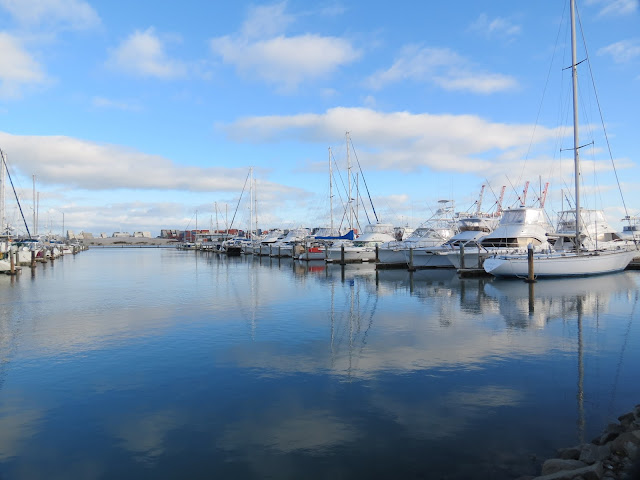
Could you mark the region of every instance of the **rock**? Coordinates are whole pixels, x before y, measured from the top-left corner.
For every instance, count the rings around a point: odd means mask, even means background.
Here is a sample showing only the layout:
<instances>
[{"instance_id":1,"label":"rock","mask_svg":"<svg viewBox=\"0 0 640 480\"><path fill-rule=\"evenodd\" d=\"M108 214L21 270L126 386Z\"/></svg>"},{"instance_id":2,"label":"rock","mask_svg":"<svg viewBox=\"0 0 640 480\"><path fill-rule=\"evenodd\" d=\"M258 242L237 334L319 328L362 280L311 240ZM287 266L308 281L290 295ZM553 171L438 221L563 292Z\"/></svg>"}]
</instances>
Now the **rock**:
<instances>
[{"instance_id":1,"label":"rock","mask_svg":"<svg viewBox=\"0 0 640 480\"><path fill-rule=\"evenodd\" d=\"M579 468L583 468L587 466L585 463L578 460L568 459L550 459L545 461L542 467L542 475L548 475L559 471L566 470L574 470Z\"/></svg>"},{"instance_id":2,"label":"rock","mask_svg":"<svg viewBox=\"0 0 640 480\"><path fill-rule=\"evenodd\" d=\"M611 452L610 444L600 446L592 444L587 444L582 447L580 455L579 460L589 465L605 460L609 456Z\"/></svg>"},{"instance_id":3,"label":"rock","mask_svg":"<svg viewBox=\"0 0 640 480\"><path fill-rule=\"evenodd\" d=\"M562 448L557 451L557 457L563 459L569 459L578 460L580 456L581 451L580 447L571 447L567 448Z\"/></svg>"},{"instance_id":4,"label":"rock","mask_svg":"<svg viewBox=\"0 0 640 480\"><path fill-rule=\"evenodd\" d=\"M601 436L597 439L593 441L594 444L599 445L604 445L608 443L618 437L621 434L618 432L606 432Z\"/></svg>"},{"instance_id":5,"label":"rock","mask_svg":"<svg viewBox=\"0 0 640 480\"><path fill-rule=\"evenodd\" d=\"M586 480L600 480L603 473L602 463L597 463L585 467L573 470L565 470L550 474L537 477L533 480L576 480L579 478Z\"/></svg>"},{"instance_id":6,"label":"rock","mask_svg":"<svg viewBox=\"0 0 640 480\"><path fill-rule=\"evenodd\" d=\"M637 447L640 446L640 431L632 431L623 433L610 443L611 452L619 453L623 453L627 456L630 456L630 452L637 452ZM631 458L634 459L635 457Z\"/></svg>"},{"instance_id":7,"label":"rock","mask_svg":"<svg viewBox=\"0 0 640 480\"><path fill-rule=\"evenodd\" d=\"M618 423L610 423L605 430L607 432L616 433L620 434L624 431L623 427Z\"/></svg>"},{"instance_id":8,"label":"rock","mask_svg":"<svg viewBox=\"0 0 640 480\"><path fill-rule=\"evenodd\" d=\"M633 412L629 412L629 413L619 416L618 419L623 428L627 429L635 419L635 416Z\"/></svg>"}]
</instances>

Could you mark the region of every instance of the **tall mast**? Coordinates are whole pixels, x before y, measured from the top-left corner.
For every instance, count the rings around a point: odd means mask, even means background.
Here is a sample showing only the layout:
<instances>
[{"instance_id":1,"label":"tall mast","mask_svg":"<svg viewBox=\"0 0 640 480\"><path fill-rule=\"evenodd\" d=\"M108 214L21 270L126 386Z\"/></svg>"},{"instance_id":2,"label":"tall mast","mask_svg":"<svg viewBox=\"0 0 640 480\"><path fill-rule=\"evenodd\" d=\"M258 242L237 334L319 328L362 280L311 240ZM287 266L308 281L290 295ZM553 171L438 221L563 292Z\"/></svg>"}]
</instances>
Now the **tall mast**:
<instances>
[{"instance_id":1,"label":"tall mast","mask_svg":"<svg viewBox=\"0 0 640 480\"><path fill-rule=\"evenodd\" d=\"M254 195L254 231L257 236L258 232L258 214L257 193L257 179L253 179L254 192L253 197Z\"/></svg>"},{"instance_id":2,"label":"tall mast","mask_svg":"<svg viewBox=\"0 0 640 480\"><path fill-rule=\"evenodd\" d=\"M244 236L247 238L252 238L253 218L253 167L250 167L249 178L249 188L250 186L249 193L249 230L247 235Z\"/></svg>"},{"instance_id":3,"label":"tall mast","mask_svg":"<svg viewBox=\"0 0 640 480\"><path fill-rule=\"evenodd\" d=\"M345 137L346 135L346 142L347 164L348 191L348 197L349 219L349 228L353 230L353 220L352 207L351 184L351 166L349 152L349 132L346 132Z\"/></svg>"},{"instance_id":4,"label":"tall mast","mask_svg":"<svg viewBox=\"0 0 640 480\"><path fill-rule=\"evenodd\" d=\"M332 200L333 196L332 191L332 162L331 147L328 148L329 164L329 192L330 214L330 231L329 235L334 236L333 210L333 205Z\"/></svg>"},{"instance_id":5,"label":"tall mast","mask_svg":"<svg viewBox=\"0 0 640 480\"><path fill-rule=\"evenodd\" d=\"M579 252L581 228L580 207L580 186L579 149L578 120L578 103L577 80L577 57L576 36L575 13L575 0L570 0L571 35L572 57L572 73L573 95L573 122L574 144L574 165L575 187L575 205L576 227L576 234L575 241L576 248Z\"/></svg>"},{"instance_id":6,"label":"tall mast","mask_svg":"<svg viewBox=\"0 0 640 480\"><path fill-rule=\"evenodd\" d=\"M35 174L32 176L33 182L33 221L34 235L37 235L37 211L36 200L35 179L36 178Z\"/></svg>"},{"instance_id":7,"label":"tall mast","mask_svg":"<svg viewBox=\"0 0 640 480\"><path fill-rule=\"evenodd\" d=\"M5 165L4 152L0 149L0 234L4 234L6 225L5 196L6 195L5 184L6 179L5 172Z\"/></svg>"}]
</instances>

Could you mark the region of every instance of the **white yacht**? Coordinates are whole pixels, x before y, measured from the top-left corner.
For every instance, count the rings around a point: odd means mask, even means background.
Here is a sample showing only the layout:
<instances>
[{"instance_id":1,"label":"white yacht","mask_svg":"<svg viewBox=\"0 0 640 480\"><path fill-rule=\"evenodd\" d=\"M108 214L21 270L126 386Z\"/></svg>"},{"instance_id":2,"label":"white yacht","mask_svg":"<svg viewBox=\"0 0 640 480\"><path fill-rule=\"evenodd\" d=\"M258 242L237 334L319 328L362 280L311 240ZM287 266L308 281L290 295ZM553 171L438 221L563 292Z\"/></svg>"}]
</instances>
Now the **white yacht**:
<instances>
[{"instance_id":1,"label":"white yacht","mask_svg":"<svg viewBox=\"0 0 640 480\"><path fill-rule=\"evenodd\" d=\"M453 202L448 200L439 200L440 206L434 215L405 238L400 240L395 239L380 245L378 260L380 264L393 265L408 265L409 261L410 252L413 251L414 266L417 260L419 263L425 259L416 259L416 252L441 245L459 232L457 221L454 217L454 209Z\"/></svg>"},{"instance_id":2,"label":"white yacht","mask_svg":"<svg viewBox=\"0 0 640 480\"><path fill-rule=\"evenodd\" d=\"M613 272L623 270L638 253L632 242L623 239L607 222L601 210L580 209L581 227L578 241L581 247L576 251L576 231L575 210L564 211L560 213L556 235L555 233L548 236L557 240L551 248L534 250L534 275L539 276L580 276ZM485 271L496 276L509 276L526 277L528 273L528 257L524 252L513 254L505 254L487 258L484 263Z\"/></svg>"},{"instance_id":3,"label":"white yacht","mask_svg":"<svg viewBox=\"0 0 640 480\"><path fill-rule=\"evenodd\" d=\"M598 245L596 234L595 241L589 233L589 228L584 227L586 221L598 226L598 215L588 214L589 210L581 209L580 180L580 161L579 152L580 148L578 124L577 58L575 16L575 0L570 0L572 77L573 103L573 133L575 209L573 211L573 233L562 235L573 240L568 242L562 241L556 248L533 252L533 274L537 276L575 276L603 274L624 270L638 253L635 244L619 241L617 239L605 240ZM524 277L529 276L529 263L527 254L517 254L499 255L485 259L484 270L495 276ZM571 248L566 247L573 244Z\"/></svg>"},{"instance_id":4,"label":"white yacht","mask_svg":"<svg viewBox=\"0 0 640 480\"><path fill-rule=\"evenodd\" d=\"M338 245L334 244L327 250L327 262L340 262L344 251L344 262L367 262L376 260L376 246L395 240L393 224L379 223L370 224L365 227L363 234L352 241Z\"/></svg>"},{"instance_id":5,"label":"white yacht","mask_svg":"<svg viewBox=\"0 0 640 480\"><path fill-rule=\"evenodd\" d=\"M536 250L548 250L551 246L547 235L554 233L554 229L548 221L544 209L537 207L519 207L504 210L497 226L494 230L481 238L476 246L469 245L464 247L464 266L476 266L482 264L485 259L492 255L503 254L526 253L528 244L532 244ZM461 268L460 250L458 245L458 250L454 250L448 254L448 258L455 268Z\"/></svg>"},{"instance_id":6,"label":"white yacht","mask_svg":"<svg viewBox=\"0 0 640 480\"><path fill-rule=\"evenodd\" d=\"M269 255L273 257L293 257L295 253L294 251L297 245L298 247L304 240L304 239L310 235L310 228L297 228L289 230L285 236L277 240L270 245L269 250L270 251Z\"/></svg>"},{"instance_id":7,"label":"white yacht","mask_svg":"<svg viewBox=\"0 0 640 480\"><path fill-rule=\"evenodd\" d=\"M251 253L257 255L269 255L270 253L269 247L279 240L283 238L285 235L283 231L279 229L274 229L262 237L254 240L247 249L247 253Z\"/></svg>"},{"instance_id":8,"label":"white yacht","mask_svg":"<svg viewBox=\"0 0 640 480\"><path fill-rule=\"evenodd\" d=\"M500 215L486 214L479 214L471 216L459 216L458 221L458 226L459 232L441 245L420 249L413 252L413 267L442 268L454 268L451 258L456 254L460 252L460 247L469 248L478 248L478 242L493 231L497 226L500 219Z\"/></svg>"}]
</instances>

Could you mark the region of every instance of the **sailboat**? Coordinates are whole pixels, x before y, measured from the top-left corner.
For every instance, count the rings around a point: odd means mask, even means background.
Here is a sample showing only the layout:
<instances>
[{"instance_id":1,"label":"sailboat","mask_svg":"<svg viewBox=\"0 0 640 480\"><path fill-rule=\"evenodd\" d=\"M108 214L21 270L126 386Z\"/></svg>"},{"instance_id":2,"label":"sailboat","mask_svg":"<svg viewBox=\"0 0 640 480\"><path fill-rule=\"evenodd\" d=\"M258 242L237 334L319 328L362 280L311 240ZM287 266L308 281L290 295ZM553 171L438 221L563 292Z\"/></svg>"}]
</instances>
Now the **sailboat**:
<instances>
[{"instance_id":1,"label":"sailboat","mask_svg":"<svg viewBox=\"0 0 640 480\"><path fill-rule=\"evenodd\" d=\"M595 244L591 245L586 242L588 230L584 226L584 217L593 216L592 212L580 207L580 173L578 113L576 25L575 0L570 0L572 71L573 114L573 137L575 192L575 207L574 211L575 229L572 248L551 248L534 252L533 259L534 275L541 277L551 277L596 275L624 270L635 256L639 254L635 245L627 242L607 242L603 245ZM517 254L515 255L497 255L484 260L484 271L496 276L515 277L524 277L528 275L528 255ZM570 237L566 232L563 237Z\"/></svg>"}]
</instances>

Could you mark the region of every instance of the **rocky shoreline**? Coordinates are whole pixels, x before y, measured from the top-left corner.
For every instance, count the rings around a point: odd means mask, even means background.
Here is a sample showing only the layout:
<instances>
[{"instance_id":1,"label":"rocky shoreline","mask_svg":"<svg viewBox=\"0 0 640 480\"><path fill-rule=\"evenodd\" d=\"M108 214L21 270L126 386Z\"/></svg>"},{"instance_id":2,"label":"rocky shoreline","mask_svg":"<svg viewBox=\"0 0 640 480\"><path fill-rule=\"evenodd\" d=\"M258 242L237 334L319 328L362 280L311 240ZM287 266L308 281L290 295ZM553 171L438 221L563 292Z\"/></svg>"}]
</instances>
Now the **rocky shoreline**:
<instances>
[{"instance_id":1,"label":"rocky shoreline","mask_svg":"<svg viewBox=\"0 0 640 480\"><path fill-rule=\"evenodd\" d=\"M540 476L521 476L517 480L640 480L640 405L636 405L632 411L618 417L619 422L609 424L601 436L595 438L592 442L558 450L556 458L549 459L544 462Z\"/></svg>"}]
</instances>

